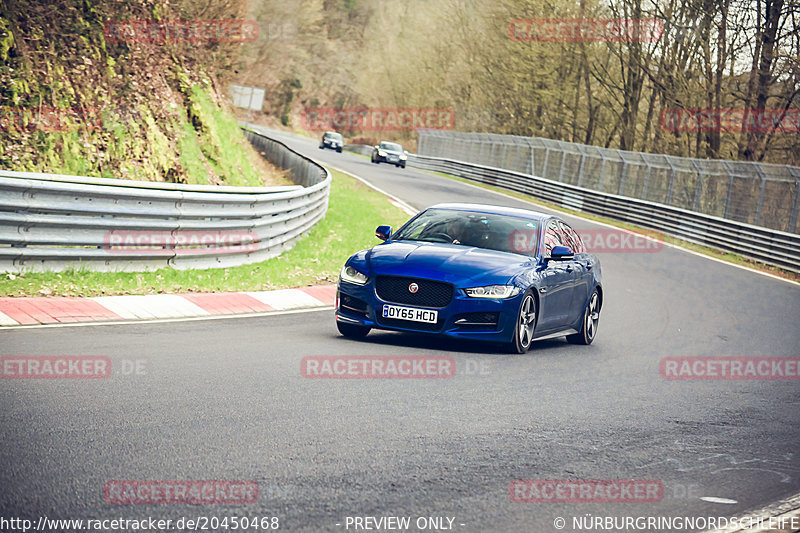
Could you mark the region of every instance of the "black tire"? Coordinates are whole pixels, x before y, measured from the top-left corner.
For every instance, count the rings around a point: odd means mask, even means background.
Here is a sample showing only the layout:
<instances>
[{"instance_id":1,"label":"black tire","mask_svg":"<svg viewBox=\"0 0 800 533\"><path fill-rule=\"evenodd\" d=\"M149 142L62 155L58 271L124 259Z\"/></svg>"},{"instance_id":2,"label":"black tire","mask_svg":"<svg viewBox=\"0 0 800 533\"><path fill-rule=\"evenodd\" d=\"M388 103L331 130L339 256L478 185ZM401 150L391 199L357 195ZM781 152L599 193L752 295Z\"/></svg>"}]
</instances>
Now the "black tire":
<instances>
[{"instance_id":1,"label":"black tire","mask_svg":"<svg viewBox=\"0 0 800 533\"><path fill-rule=\"evenodd\" d=\"M536 321L537 303L531 291L525 293L520 306L514 332L514 338L509 346L511 353L524 354L529 350L532 343L535 330Z\"/></svg>"},{"instance_id":2,"label":"black tire","mask_svg":"<svg viewBox=\"0 0 800 533\"><path fill-rule=\"evenodd\" d=\"M371 328L364 326L357 325L344 323L337 321L336 323L338 331L344 336L350 338L363 338L369 333Z\"/></svg>"},{"instance_id":3,"label":"black tire","mask_svg":"<svg viewBox=\"0 0 800 533\"><path fill-rule=\"evenodd\" d=\"M571 344L586 345L590 345L593 341L596 335L599 322L599 317L601 306L601 300L598 292L595 288L590 298L584 313L581 329L577 334L566 336L566 340Z\"/></svg>"},{"instance_id":4,"label":"black tire","mask_svg":"<svg viewBox=\"0 0 800 533\"><path fill-rule=\"evenodd\" d=\"M340 147L341 148L337 148L337 152L340 153L342 152L342 148Z\"/></svg>"},{"instance_id":5,"label":"black tire","mask_svg":"<svg viewBox=\"0 0 800 533\"><path fill-rule=\"evenodd\" d=\"M404 169L406 168L406 164L404 163L399 166Z\"/></svg>"}]
</instances>

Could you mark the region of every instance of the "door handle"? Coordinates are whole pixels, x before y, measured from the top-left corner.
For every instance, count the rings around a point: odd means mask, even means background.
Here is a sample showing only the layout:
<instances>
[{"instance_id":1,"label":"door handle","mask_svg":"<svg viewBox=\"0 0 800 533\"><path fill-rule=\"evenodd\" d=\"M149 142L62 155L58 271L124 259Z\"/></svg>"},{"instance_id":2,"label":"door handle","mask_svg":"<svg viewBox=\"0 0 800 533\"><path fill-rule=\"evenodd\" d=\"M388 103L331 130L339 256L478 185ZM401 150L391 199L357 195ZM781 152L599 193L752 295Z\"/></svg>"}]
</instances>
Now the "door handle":
<instances>
[{"instance_id":1,"label":"door handle","mask_svg":"<svg viewBox=\"0 0 800 533\"><path fill-rule=\"evenodd\" d=\"M587 270L591 270L593 267L593 263L591 261L587 261L586 266Z\"/></svg>"},{"instance_id":2,"label":"door handle","mask_svg":"<svg viewBox=\"0 0 800 533\"><path fill-rule=\"evenodd\" d=\"M567 265L566 267L566 271L567 273L571 273L573 270L572 266L571 265Z\"/></svg>"}]
</instances>

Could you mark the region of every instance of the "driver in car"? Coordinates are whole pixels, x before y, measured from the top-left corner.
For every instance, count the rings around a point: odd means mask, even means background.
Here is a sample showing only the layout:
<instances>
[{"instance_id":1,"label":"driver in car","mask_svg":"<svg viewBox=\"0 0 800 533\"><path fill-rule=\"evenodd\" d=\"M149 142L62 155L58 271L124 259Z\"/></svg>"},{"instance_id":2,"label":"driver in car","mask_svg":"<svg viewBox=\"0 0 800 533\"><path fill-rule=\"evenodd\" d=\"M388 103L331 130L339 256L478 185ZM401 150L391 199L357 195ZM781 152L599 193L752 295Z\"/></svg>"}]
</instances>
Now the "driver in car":
<instances>
[{"instance_id":1,"label":"driver in car","mask_svg":"<svg viewBox=\"0 0 800 533\"><path fill-rule=\"evenodd\" d=\"M451 219L447 224L445 232L447 235L451 237L453 244L461 244L464 237L465 229L463 221L456 219Z\"/></svg>"}]
</instances>

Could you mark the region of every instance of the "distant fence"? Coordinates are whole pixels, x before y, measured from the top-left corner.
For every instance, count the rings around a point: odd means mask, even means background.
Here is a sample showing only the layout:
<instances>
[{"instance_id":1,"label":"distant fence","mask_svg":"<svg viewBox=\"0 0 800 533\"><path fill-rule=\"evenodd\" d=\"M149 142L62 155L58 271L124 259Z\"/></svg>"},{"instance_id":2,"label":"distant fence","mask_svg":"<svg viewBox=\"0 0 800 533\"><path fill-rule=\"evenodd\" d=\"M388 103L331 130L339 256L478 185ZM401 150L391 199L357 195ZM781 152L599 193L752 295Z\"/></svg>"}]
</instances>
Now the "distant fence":
<instances>
[{"instance_id":1,"label":"distant fence","mask_svg":"<svg viewBox=\"0 0 800 533\"><path fill-rule=\"evenodd\" d=\"M258 262L275 256L287 249L326 214L331 178L327 170L279 142L245 129L245 134L254 147L276 166L289 170L296 187L245 187L186 185L19 172L0 171L0 272L57 271L72 267L103 271L138 271L170 266L178 269L223 267Z\"/></svg>"},{"instance_id":2,"label":"distant fence","mask_svg":"<svg viewBox=\"0 0 800 533\"><path fill-rule=\"evenodd\" d=\"M508 190L524 193L569 209L596 214L634 224L640 227L650 229L694 243L713 247L795 272L800 272L800 235L743 223L657 203L592 190L517 172L453 160L409 154L408 167L444 173Z\"/></svg>"},{"instance_id":3,"label":"distant fence","mask_svg":"<svg viewBox=\"0 0 800 533\"><path fill-rule=\"evenodd\" d=\"M509 170L591 190L638 199L745 223L792 233L800 233L798 210L800 206L800 167L735 161L695 159L619 150L541 138L479 133L468 133L434 130L419 130L418 154Z\"/></svg>"}]
</instances>

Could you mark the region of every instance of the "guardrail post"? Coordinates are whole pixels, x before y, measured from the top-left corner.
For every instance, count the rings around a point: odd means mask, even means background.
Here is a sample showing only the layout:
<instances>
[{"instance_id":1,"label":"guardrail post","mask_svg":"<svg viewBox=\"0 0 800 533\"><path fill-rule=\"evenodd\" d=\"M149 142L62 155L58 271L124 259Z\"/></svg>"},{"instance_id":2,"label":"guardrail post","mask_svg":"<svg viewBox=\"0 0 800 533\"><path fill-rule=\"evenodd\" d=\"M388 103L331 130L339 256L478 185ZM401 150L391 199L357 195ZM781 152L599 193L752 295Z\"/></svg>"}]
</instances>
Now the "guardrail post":
<instances>
[{"instance_id":1,"label":"guardrail post","mask_svg":"<svg viewBox=\"0 0 800 533\"><path fill-rule=\"evenodd\" d=\"M762 208L766 182L766 177L761 170L759 165L752 163L761 178L761 185L759 195L754 222L755 225L759 225L760 217Z\"/></svg>"},{"instance_id":2,"label":"guardrail post","mask_svg":"<svg viewBox=\"0 0 800 533\"><path fill-rule=\"evenodd\" d=\"M535 155L534 146L531 138L528 138L527 144L528 144L530 151L530 156L528 161L529 169L526 173L530 175L535 175Z\"/></svg>"},{"instance_id":3,"label":"guardrail post","mask_svg":"<svg viewBox=\"0 0 800 533\"><path fill-rule=\"evenodd\" d=\"M733 181L735 176L733 171L728 164L724 161L722 161L723 166L725 167L729 174L729 178L723 214L723 218L729 219L729 210L732 188Z\"/></svg>"},{"instance_id":4,"label":"guardrail post","mask_svg":"<svg viewBox=\"0 0 800 533\"><path fill-rule=\"evenodd\" d=\"M652 165L645 158L645 163L647 167L643 185L642 198L643 200L647 200L647 194L651 173Z\"/></svg>"},{"instance_id":5,"label":"guardrail post","mask_svg":"<svg viewBox=\"0 0 800 533\"><path fill-rule=\"evenodd\" d=\"M586 157L587 158L585 151L581 153L581 158L578 175L578 180L577 185L578 187L582 186L582 184L585 168Z\"/></svg>"},{"instance_id":6,"label":"guardrail post","mask_svg":"<svg viewBox=\"0 0 800 533\"><path fill-rule=\"evenodd\" d=\"M547 175L547 170L550 152L550 147L545 145L545 150L546 150L543 169L542 170L542 175L541 177L549 179Z\"/></svg>"},{"instance_id":7,"label":"guardrail post","mask_svg":"<svg viewBox=\"0 0 800 533\"><path fill-rule=\"evenodd\" d=\"M620 178L620 182L618 190L618 196L623 194L625 184L629 169L629 162L627 161L620 155L620 158L623 162L623 166ZM618 153L619 156L619 150Z\"/></svg>"},{"instance_id":8,"label":"guardrail post","mask_svg":"<svg viewBox=\"0 0 800 533\"><path fill-rule=\"evenodd\" d=\"M566 150L562 150L562 155L561 166L559 174L559 178L558 181L563 183L564 179L563 180L566 157L567 153Z\"/></svg>"},{"instance_id":9,"label":"guardrail post","mask_svg":"<svg viewBox=\"0 0 800 533\"><path fill-rule=\"evenodd\" d=\"M674 183L676 176L676 171L674 166L667 156L666 161L670 165L671 171L668 188L667 195L665 202L666 205L671 205L671 200L673 192Z\"/></svg>"},{"instance_id":10,"label":"guardrail post","mask_svg":"<svg viewBox=\"0 0 800 533\"><path fill-rule=\"evenodd\" d=\"M605 153L601 151L600 153L602 160L601 168L600 170L597 188L598 191L603 192L603 185L606 163L607 160L605 156Z\"/></svg>"},{"instance_id":11,"label":"guardrail post","mask_svg":"<svg viewBox=\"0 0 800 533\"><path fill-rule=\"evenodd\" d=\"M696 188L696 191L693 204L693 210L698 211L699 202L703 181L703 173L696 161L692 158L692 163L696 169L698 173L698 180Z\"/></svg>"},{"instance_id":12,"label":"guardrail post","mask_svg":"<svg viewBox=\"0 0 800 533\"><path fill-rule=\"evenodd\" d=\"M793 208L790 217L790 223L788 231L793 232L797 231L796 225L797 225L798 210L800 207L800 175L796 174L792 167L788 167L790 173L795 179L795 195Z\"/></svg>"}]
</instances>

